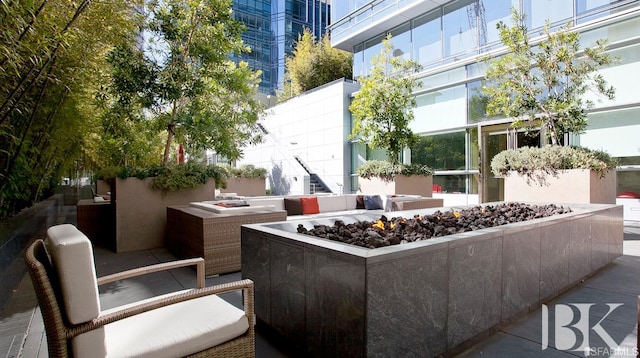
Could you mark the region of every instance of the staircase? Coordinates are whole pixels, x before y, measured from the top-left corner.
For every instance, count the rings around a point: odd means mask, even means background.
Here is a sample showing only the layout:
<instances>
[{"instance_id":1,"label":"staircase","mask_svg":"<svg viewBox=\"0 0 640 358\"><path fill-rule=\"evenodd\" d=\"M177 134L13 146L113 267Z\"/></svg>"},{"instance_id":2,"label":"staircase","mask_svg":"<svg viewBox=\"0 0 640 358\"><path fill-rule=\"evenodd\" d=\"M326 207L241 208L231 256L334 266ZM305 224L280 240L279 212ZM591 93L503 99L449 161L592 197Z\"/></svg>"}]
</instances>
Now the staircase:
<instances>
[{"instance_id":1,"label":"staircase","mask_svg":"<svg viewBox=\"0 0 640 358\"><path fill-rule=\"evenodd\" d=\"M294 156L295 160L303 167L310 177L310 194L323 193L333 193L326 184L322 180L317 174L313 173L307 165L298 156Z\"/></svg>"}]
</instances>

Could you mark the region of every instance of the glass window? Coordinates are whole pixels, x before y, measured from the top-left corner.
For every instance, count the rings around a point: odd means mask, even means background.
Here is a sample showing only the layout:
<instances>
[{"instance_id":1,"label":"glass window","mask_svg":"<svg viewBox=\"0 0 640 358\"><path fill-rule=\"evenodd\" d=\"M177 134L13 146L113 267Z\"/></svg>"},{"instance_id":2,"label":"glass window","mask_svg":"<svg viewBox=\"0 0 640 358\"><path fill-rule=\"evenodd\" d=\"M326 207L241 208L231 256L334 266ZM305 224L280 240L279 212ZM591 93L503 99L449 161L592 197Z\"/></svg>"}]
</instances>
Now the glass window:
<instances>
[{"instance_id":1,"label":"glass window","mask_svg":"<svg viewBox=\"0 0 640 358\"><path fill-rule=\"evenodd\" d=\"M380 53L383 48L382 41L384 37L383 36L379 36L365 43L364 56L363 63L364 67L363 76L367 76L371 67L371 63L373 56Z\"/></svg>"},{"instance_id":2,"label":"glass window","mask_svg":"<svg viewBox=\"0 0 640 358\"><path fill-rule=\"evenodd\" d=\"M469 161L468 168L472 170L478 170L479 166L480 154L478 142L478 128L471 128L467 130L468 137L467 142L469 143L468 150L468 157Z\"/></svg>"},{"instance_id":3,"label":"glass window","mask_svg":"<svg viewBox=\"0 0 640 358\"><path fill-rule=\"evenodd\" d=\"M640 170L633 168L629 168L628 166L640 166L640 156L628 156L626 157L618 157L619 167L620 167L617 172L617 194L630 191L631 192L640 193Z\"/></svg>"},{"instance_id":4,"label":"glass window","mask_svg":"<svg viewBox=\"0 0 640 358\"><path fill-rule=\"evenodd\" d=\"M399 56L405 59L411 59L411 35L409 22L403 25L391 31L393 47L393 56L397 57Z\"/></svg>"},{"instance_id":5,"label":"glass window","mask_svg":"<svg viewBox=\"0 0 640 358\"><path fill-rule=\"evenodd\" d=\"M428 93L417 96L416 101L417 105L414 111L415 120L411 124L412 130L416 133L428 132L466 126L466 89L464 85L454 87Z\"/></svg>"},{"instance_id":6,"label":"glass window","mask_svg":"<svg viewBox=\"0 0 640 358\"><path fill-rule=\"evenodd\" d=\"M464 80L466 75L464 67L458 67L451 70L424 77L420 80L422 84L421 89L425 89L442 86L450 83Z\"/></svg>"},{"instance_id":7,"label":"glass window","mask_svg":"<svg viewBox=\"0 0 640 358\"><path fill-rule=\"evenodd\" d=\"M603 150L615 157L620 157L637 156L639 148L638 141L640 137L640 108L625 109L594 113L588 114L588 127L585 133L580 135L578 145L592 149Z\"/></svg>"},{"instance_id":8,"label":"glass window","mask_svg":"<svg viewBox=\"0 0 640 358\"><path fill-rule=\"evenodd\" d=\"M361 44L354 47L353 62L353 75L356 80L359 77L364 75L364 70L363 57L364 53L362 44Z\"/></svg>"},{"instance_id":9,"label":"glass window","mask_svg":"<svg viewBox=\"0 0 640 358\"><path fill-rule=\"evenodd\" d=\"M478 44L476 10L477 3L473 0L463 0L444 7L443 25L444 41L444 57L446 58L472 52L477 48Z\"/></svg>"},{"instance_id":10,"label":"glass window","mask_svg":"<svg viewBox=\"0 0 640 358\"><path fill-rule=\"evenodd\" d=\"M543 27L548 19L552 23L556 23L563 20L569 20L573 18L573 4L574 0L524 0L523 4L526 17L526 24L529 30Z\"/></svg>"},{"instance_id":11,"label":"glass window","mask_svg":"<svg viewBox=\"0 0 640 358\"><path fill-rule=\"evenodd\" d=\"M598 70L598 73L602 75L609 85L616 89L616 95L614 99L610 100L598 94L594 91L588 91L583 98L593 101L596 108L600 108L615 105L622 105L637 102L638 98L637 91L637 84L639 79L640 67L640 46L638 44L618 49L608 52L613 56L617 57L621 60L614 65Z\"/></svg>"},{"instance_id":12,"label":"glass window","mask_svg":"<svg viewBox=\"0 0 640 358\"><path fill-rule=\"evenodd\" d=\"M624 192L631 192L640 193L640 171L635 170L633 171L617 171L617 188L616 190L617 194ZM635 157L636 159L640 159L640 157ZM636 163L640 164L638 161Z\"/></svg>"},{"instance_id":13,"label":"glass window","mask_svg":"<svg viewBox=\"0 0 640 358\"><path fill-rule=\"evenodd\" d=\"M609 5L620 1L618 0L576 0L576 10L578 15L583 14L590 11L595 9L607 7Z\"/></svg>"},{"instance_id":14,"label":"glass window","mask_svg":"<svg viewBox=\"0 0 640 358\"><path fill-rule=\"evenodd\" d=\"M436 11L414 20L413 25L413 40L414 50L413 59L417 61L422 65L429 64L441 60L442 56L441 25L441 20L440 11Z\"/></svg>"},{"instance_id":15,"label":"glass window","mask_svg":"<svg viewBox=\"0 0 640 358\"><path fill-rule=\"evenodd\" d=\"M470 176L468 175L435 175L433 178L433 184L439 186L443 193L451 193L456 194L467 193L466 186L467 188L467 181ZM473 193L471 190L469 193Z\"/></svg>"},{"instance_id":16,"label":"glass window","mask_svg":"<svg viewBox=\"0 0 640 358\"><path fill-rule=\"evenodd\" d=\"M498 118L499 116L488 117L486 113L486 109L488 98L483 94L481 90L482 86L482 81L475 81L467 84L467 107L468 123L477 123L481 121L486 120L490 118Z\"/></svg>"},{"instance_id":17,"label":"glass window","mask_svg":"<svg viewBox=\"0 0 640 358\"><path fill-rule=\"evenodd\" d=\"M478 9L479 13L479 22L480 46L499 41L499 33L496 27L499 22L503 22L509 26L511 23L511 17L510 10L512 7L519 8L519 0L480 0Z\"/></svg>"},{"instance_id":18,"label":"glass window","mask_svg":"<svg viewBox=\"0 0 640 358\"><path fill-rule=\"evenodd\" d=\"M331 18L336 20L337 21L341 19L350 13L351 11L349 4L349 1L336 1L330 6L331 12Z\"/></svg>"},{"instance_id":19,"label":"glass window","mask_svg":"<svg viewBox=\"0 0 640 358\"><path fill-rule=\"evenodd\" d=\"M465 170L465 131L434 135L421 136L415 145L411 147L411 162L423 164L428 166L435 170Z\"/></svg>"}]
</instances>

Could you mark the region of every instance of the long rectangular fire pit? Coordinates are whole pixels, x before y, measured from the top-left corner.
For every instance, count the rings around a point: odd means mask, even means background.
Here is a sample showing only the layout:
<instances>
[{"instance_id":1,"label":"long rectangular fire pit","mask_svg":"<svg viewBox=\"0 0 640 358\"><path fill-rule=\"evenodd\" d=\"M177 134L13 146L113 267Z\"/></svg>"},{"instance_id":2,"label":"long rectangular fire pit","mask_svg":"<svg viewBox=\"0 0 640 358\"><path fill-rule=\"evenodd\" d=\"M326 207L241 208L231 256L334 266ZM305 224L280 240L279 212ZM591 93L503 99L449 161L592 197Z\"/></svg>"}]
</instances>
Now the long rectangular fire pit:
<instances>
[{"instance_id":1,"label":"long rectangular fire pit","mask_svg":"<svg viewBox=\"0 0 640 358\"><path fill-rule=\"evenodd\" d=\"M378 215L363 215L310 220L248 225L242 226L241 257L243 278L251 278L255 284L255 304L257 317L282 335L299 349L313 356L363 357L368 356L434 356L454 351L490 330L539 306L608 264L622 254L623 236L622 206L602 204L570 204L572 213L376 249L368 249L296 233L298 223L310 229L315 224L332 225L337 218L348 224L357 220L378 220ZM394 212L393 216L409 217L433 213L437 209L424 209L417 211Z\"/></svg>"}]
</instances>

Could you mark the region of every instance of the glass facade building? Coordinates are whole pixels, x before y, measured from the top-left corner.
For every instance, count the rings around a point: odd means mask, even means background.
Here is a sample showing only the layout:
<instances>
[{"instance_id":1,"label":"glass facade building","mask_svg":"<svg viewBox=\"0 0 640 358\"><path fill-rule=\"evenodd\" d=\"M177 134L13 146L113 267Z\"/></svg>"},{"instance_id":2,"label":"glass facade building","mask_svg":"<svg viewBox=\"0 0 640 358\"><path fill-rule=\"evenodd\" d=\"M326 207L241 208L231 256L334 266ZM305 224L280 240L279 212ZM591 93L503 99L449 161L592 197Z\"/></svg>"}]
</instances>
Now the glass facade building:
<instances>
[{"instance_id":1,"label":"glass facade building","mask_svg":"<svg viewBox=\"0 0 640 358\"><path fill-rule=\"evenodd\" d=\"M242 36L244 43L251 48L251 53L243 54L240 58L234 57L235 61L246 61L252 69L262 71L261 82L259 89L261 93L269 95L275 94L275 90L280 87L284 77L285 65L285 56L290 55L292 51L296 40L305 27L311 29L318 39L323 35L330 19L330 0L233 0L232 8L235 18L245 24L246 30Z\"/></svg>"},{"instance_id":2,"label":"glass facade building","mask_svg":"<svg viewBox=\"0 0 640 358\"><path fill-rule=\"evenodd\" d=\"M496 28L498 22L511 23L510 8L514 7L525 14L528 28L535 40L548 20L553 28L570 23L581 36L581 45L587 48L603 37L609 41L608 52L621 61L599 71L616 90L615 100L603 99L587 94L597 105L588 115L589 125L586 133L566 135L564 142L605 151L620 160L621 166L618 170L618 192L629 191L640 192L640 100L634 89L640 77L640 1L606 0L447 0L419 1L404 0L368 1L349 0L332 7L332 17L336 20L330 27L332 46L353 52L354 76L367 76L372 55L380 52L382 37L391 32L395 52L419 62L423 67L420 77L423 86L415 92L417 102L412 130L423 138L406 152L404 160L427 164L435 169L434 184L441 185L443 192L476 195L484 202L502 199L502 179L493 177L489 167L492 156L505 149L528 145L541 145L540 133L527 133L512 129L509 118L487 117L478 93L485 69L481 58L498 56L504 52ZM362 144L354 143L353 152L363 159L369 154ZM352 164L353 173L360 163L354 160Z\"/></svg>"}]
</instances>

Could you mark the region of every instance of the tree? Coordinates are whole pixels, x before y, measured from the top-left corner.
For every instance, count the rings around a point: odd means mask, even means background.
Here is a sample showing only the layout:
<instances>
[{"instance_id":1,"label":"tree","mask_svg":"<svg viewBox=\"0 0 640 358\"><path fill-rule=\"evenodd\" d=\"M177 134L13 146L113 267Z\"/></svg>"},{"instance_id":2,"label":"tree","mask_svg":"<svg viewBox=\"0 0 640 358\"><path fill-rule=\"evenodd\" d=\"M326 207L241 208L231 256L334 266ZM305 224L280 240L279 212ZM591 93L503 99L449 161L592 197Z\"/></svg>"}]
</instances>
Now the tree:
<instances>
[{"instance_id":1,"label":"tree","mask_svg":"<svg viewBox=\"0 0 640 358\"><path fill-rule=\"evenodd\" d=\"M150 17L149 28L151 39L155 42L161 58L155 62L157 73L152 89L156 100L151 108L159 128L166 130L167 136L162 163L167 163L174 137L188 148L201 149L212 149L230 159L238 159L241 155L240 148L250 142L259 141L257 123L262 108L260 102L255 99L260 73L254 73L244 61L237 65L229 59L231 54L249 51L240 38L244 27L242 23L233 19L230 0L168 0L150 2Z\"/></svg>"},{"instance_id":2,"label":"tree","mask_svg":"<svg viewBox=\"0 0 640 358\"><path fill-rule=\"evenodd\" d=\"M400 154L404 147L409 147L415 144L417 138L408 126L414 117L412 109L416 106L416 101L412 93L421 84L414 75L421 67L417 62L392 56L393 47L390 34L382 41L384 46L380 53L372 57L372 66L369 77L359 79L361 86L360 91L356 93L349 109L352 113L354 120L351 137L363 139L374 149L379 148L385 149L392 163L398 163Z\"/></svg>"},{"instance_id":3,"label":"tree","mask_svg":"<svg viewBox=\"0 0 640 358\"><path fill-rule=\"evenodd\" d=\"M352 55L348 52L338 49L332 47L329 36L325 34L320 41L317 41L315 35L306 27L301 35L300 33L291 57L288 56L285 61L286 70L285 75L285 80L283 84L283 90L278 92L278 99L281 101L294 97L304 92L341 78L352 79Z\"/></svg>"},{"instance_id":4,"label":"tree","mask_svg":"<svg viewBox=\"0 0 640 358\"><path fill-rule=\"evenodd\" d=\"M116 0L107 2L42 0L38 1L3 1L0 7L0 95L0 218L9 215L49 194L64 174L83 171L83 166L91 166L90 160L83 154L95 128L95 108L92 104L92 97L100 82L96 77L105 65L104 52L123 39L134 29L137 1Z\"/></svg>"},{"instance_id":5,"label":"tree","mask_svg":"<svg viewBox=\"0 0 640 358\"><path fill-rule=\"evenodd\" d=\"M512 8L512 19L514 24L511 28L501 22L497 25L502 43L508 48L508 54L490 61L486 76L486 83L482 88L482 92L488 99L486 110L488 115L501 115L514 118L513 125L531 127L539 125L544 129L553 146L559 144L559 135L568 132L583 133L587 125L586 111L594 106L593 101L584 99L584 94L589 90L593 90L600 95L610 99L614 99L615 91L596 70L613 63L616 59L605 53L606 40L598 40L593 48L580 49L579 34L570 31L570 23L557 31L551 32L549 22L543 29L544 39L535 47L531 46L528 32L522 15Z\"/></svg>"}]
</instances>

